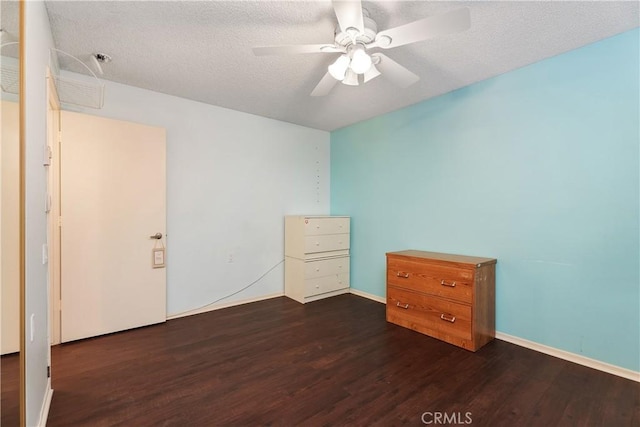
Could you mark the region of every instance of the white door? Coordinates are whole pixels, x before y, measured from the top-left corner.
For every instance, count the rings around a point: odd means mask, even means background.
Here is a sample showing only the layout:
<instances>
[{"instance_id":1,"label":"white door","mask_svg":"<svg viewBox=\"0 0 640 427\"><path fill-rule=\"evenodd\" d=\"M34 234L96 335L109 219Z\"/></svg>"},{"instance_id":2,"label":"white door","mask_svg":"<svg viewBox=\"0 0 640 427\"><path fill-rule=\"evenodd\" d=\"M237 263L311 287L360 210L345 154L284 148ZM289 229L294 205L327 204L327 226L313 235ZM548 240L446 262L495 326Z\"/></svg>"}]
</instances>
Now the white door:
<instances>
[{"instance_id":1,"label":"white door","mask_svg":"<svg viewBox=\"0 0 640 427\"><path fill-rule=\"evenodd\" d=\"M152 268L152 250L164 243L164 237L159 241L149 237L158 233L165 234L165 163L165 129L70 112L62 111L61 120L62 131L60 152L61 165L61 337L64 342L166 321L166 268Z\"/></svg>"}]
</instances>

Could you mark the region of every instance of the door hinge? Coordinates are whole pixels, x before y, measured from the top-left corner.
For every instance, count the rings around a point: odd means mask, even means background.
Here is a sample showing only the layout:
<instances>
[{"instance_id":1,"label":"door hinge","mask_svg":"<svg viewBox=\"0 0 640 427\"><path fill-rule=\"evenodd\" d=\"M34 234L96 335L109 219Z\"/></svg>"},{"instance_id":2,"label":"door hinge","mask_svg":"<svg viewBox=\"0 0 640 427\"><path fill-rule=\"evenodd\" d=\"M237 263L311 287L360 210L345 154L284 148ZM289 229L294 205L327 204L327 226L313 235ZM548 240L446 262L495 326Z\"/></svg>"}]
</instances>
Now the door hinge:
<instances>
[{"instance_id":1,"label":"door hinge","mask_svg":"<svg viewBox=\"0 0 640 427\"><path fill-rule=\"evenodd\" d=\"M47 366L47 378L50 378L51 376L51 367L49 366Z\"/></svg>"},{"instance_id":2,"label":"door hinge","mask_svg":"<svg viewBox=\"0 0 640 427\"><path fill-rule=\"evenodd\" d=\"M60 217L62 216L58 217L58 227L62 227L62 217Z\"/></svg>"}]
</instances>

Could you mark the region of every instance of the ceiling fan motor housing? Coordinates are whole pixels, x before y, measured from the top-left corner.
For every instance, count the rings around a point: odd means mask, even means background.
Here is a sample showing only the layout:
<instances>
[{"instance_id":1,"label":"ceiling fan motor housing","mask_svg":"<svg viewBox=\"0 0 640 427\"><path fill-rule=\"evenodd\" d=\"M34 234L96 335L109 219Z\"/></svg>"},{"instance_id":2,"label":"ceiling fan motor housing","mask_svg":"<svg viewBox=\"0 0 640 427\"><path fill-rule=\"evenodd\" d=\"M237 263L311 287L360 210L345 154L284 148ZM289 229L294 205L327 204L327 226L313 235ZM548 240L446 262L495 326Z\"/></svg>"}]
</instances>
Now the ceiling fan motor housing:
<instances>
[{"instance_id":1,"label":"ceiling fan motor housing","mask_svg":"<svg viewBox=\"0 0 640 427\"><path fill-rule=\"evenodd\" d=\"M364 26L364 33L359 33L355 39L355 43L363 44L366 45L374 41L377 33L377 26L375 22L365 14L363 18ZM335 31L335 41L337 45L345 47L353 43L351 36L346 32L342 31L338 26Z\"/></svg>"}]
</instances>

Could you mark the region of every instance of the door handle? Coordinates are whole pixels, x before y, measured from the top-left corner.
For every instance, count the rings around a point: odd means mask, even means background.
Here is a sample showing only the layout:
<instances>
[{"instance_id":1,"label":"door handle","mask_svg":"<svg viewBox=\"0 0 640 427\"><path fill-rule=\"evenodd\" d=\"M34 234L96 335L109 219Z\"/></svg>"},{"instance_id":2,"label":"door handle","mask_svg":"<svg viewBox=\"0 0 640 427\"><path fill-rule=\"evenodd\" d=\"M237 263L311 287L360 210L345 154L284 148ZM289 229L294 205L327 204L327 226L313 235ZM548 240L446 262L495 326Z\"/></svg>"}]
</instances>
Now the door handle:
<instances>
[{"instance_id":1,"label":"door handle","mask_svg":"<svg viewBox=\"0 0 640 427\"><path fill-rule=\"evenodd\" d=\"M162 239L163 236L161 232L160 234L159 232L154 235L150 236L150 239L155 239L159 240Z\"/></svg>"}]
</instances>

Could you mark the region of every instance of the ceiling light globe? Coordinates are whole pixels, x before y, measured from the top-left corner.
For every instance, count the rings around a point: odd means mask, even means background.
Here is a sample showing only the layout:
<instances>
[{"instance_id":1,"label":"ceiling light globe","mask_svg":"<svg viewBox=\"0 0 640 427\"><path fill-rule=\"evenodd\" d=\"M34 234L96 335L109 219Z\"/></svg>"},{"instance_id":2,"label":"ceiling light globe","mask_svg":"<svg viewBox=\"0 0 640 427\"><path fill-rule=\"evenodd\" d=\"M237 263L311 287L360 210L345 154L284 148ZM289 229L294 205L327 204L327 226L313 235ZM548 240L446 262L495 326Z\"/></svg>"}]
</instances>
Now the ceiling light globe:
<instances>
[{"instance_id":1,"label":"ceiling light globe","mask_svg":"<svg viewBox=\"0 0 640 427\"><path fill-rule=\"evenodd\" d=\"M345 78L342 82L343 84L351 86L357 86L359 85L358 76L352 69L348 69L346 73L346 77Z\"/></svg>"},{"instance_id":2,"label":"ceiling light globe","mask_svg":"<svg viewBox=\"0 0 640 427\"><path fill-rule=\"evenodd\" d=\"M348 56L343 54L332 64L328 67L328 71L332 77L339 81L344 80L346 72L349 66L350 60Z\"/></svg>"},{"instance_id":3,"label":"ceiling light globe","mask_svg":"<svg viewBox=\"0 0 640 427\"><path fill-rule=\"evenodd\" d=\"M354 50L350 66L353 71L358 74L363 74L367 72L370 68L372 64L372 60L370 56L365 52L364 48L361 47Z\"/></svg>"}]
</instances>

